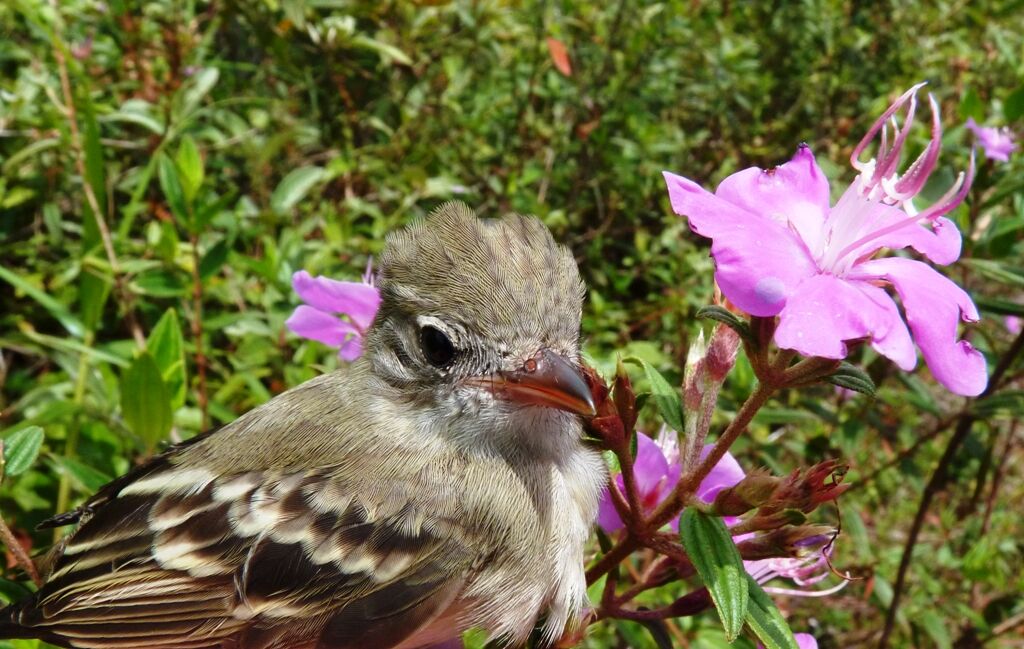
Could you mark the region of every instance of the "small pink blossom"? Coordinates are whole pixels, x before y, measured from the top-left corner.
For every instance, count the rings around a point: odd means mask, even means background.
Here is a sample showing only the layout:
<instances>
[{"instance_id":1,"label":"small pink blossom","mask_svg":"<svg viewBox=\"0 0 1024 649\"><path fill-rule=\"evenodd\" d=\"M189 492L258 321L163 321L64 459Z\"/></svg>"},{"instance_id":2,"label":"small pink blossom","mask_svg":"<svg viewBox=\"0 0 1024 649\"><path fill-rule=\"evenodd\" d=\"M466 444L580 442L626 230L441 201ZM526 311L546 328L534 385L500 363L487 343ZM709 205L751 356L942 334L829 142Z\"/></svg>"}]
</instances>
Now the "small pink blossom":
<instances>
[{"instance_id":1,"label":"small pink blossom","mask_svg":"<svg viewBox=\"0 0 1024 649\"><path fill-rule=\"evenodd\" d=\"M980 317L970 297L957 285L925 263L905 257L878 257L881 249L912 249L936 264L950 264L960 256L961 236L954 223L943 216L962 202L973 179L974 161L939 200L921 211L912 204L935 167L942 142L936 100L928 95L932 116L931 139L919 157L900 174L897 166L915 114L917 85L905 93L877 120L853 153L851 163L860 173L835 205L830 207L830 185L808 146L802 144L791 161L767 171L752 167L726 177L713 195L689 179L665 171L673 211L687 217L692 230L711 239L718 285L733 305L755 316L780 318L774 340L779 347L795 350L806 356L841 359L848 355L847 342L864 340L907 372L916 366L915 341L937 381L955 393L970 396L980 394L988 383L984 356L964 340L958 340L958 321L976 322ZM862 162L861 154L880 133L877 157ZM892 288L899 297L905 317L886 288ZM906 107L902 127L897 124L896 114Z\"/></svg>"},{"instance_id":2,"label":"small pink blossom","mask_svg":"<svg viewBox=\"0 0 1024 649\"><path fill-rule=\"evenodd\" d=\"M1022 321L1020 317L1015 315L1009 315L1005 317L1004 323L1007 329L1010 333L1016 335L1020 333L1022 329Z\"/></svg>"},{"instance_id":3,"label":"small pink blossom","mask_svg":"<svg viewBox=\"0 0 1024 649\"><path fill-rule=\"evenodd\" d=\"M637 432L637 449L633 470L641 504L644 508L644 513L649 515L670 494L680 479L681 469L675 432L666 429L659 437L657 442L642 432ZM607 487L600 502L597 522L600 527L610 534L623 528L624 524L613 503ZM620 492L624 492L624 483L621 473L615 477ZM678 528L678 516L672 523L673 528Z\"/></svg>"},{"instance_id":4,"label":"small pink blossom","mask_svg":"<svg viewBox=\"0 0 1024 649\"><path fill-rule=\"evenodd\" d=\"M1014 134L1006 127L1000 128L978 125L973 118L969 118L966 123L966 127L973 132L984 151L987 158L993 160L1001 162L1009 162L1009 156L1016 150L1017 145L1014 141Z\"/></svg>"},{"instance_id":5,"label":"small pink blossom","mask_svg":"<svg viewBox=\"0 0 1024 649\"><path fill-rule=\"evenodd\" d=\"M797 643L798 649L818 649L818 644L816 639L811 634L803 633L795 633L794 637ZM763 645L759 643L758 646L759 649L764 649Z\"/></svg>"},{"instance_id":6,"label":"small pink blossom","mask_svg":"<svg viewBox=\"0 0 1024 649\"><path fill-rule=\"evenodd\" d=\"M339 357L347 361L355 360L362 354L364 336L373 321L381 301L378 289L373 285L372 274L369 267L361 282L339 281L320 276L313 277L307 271L300 271L293 274L292 284L295 291L306 304L298 306L286 322L286 326L295 334L339 349Z\"/></svg>"}]
</instances>

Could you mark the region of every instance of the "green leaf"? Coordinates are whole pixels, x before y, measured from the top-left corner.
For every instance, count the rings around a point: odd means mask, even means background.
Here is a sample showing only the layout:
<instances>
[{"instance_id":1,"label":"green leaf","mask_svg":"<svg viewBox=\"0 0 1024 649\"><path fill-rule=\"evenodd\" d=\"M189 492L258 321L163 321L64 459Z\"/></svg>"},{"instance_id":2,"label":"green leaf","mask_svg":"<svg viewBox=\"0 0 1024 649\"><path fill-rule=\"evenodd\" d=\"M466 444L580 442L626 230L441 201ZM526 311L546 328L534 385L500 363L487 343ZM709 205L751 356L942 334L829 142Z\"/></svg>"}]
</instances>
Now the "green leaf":
<instances>
[{"instance_id":1,"label":"green leaf","mask_svg":"<svg viewBox=\"0 0 1024 649\"><path fill-rule=\"evenodd\" d=\"M30 468L38 456L44 437L44 430L38 426L29 426L14 432L4 440L4 475L17 476Z\"/></svg>"},{"instance_id":2,"label":"green leaf","mask_svg":"<svg viewBox=\"0 0 1024 649\"><path fill-rule=\"evenodd\" d=\"M187 381L184 348L184 339L176 309L169 308L159 320L149 335L147 342L147 350L152 356L169 391L172 410L176 410L184 405L186 394Z\"/></svg>"},{"instance_id":3,"label":"green leaf","mask_svg":"<svg viewBox=\"0 0 1024 649\"><path fill-rule=\"evenodd\" d=\"M1014 122L1018 119L1024 116L1024 86L1021 86L1009 94L1003 102L1003 106L1004 116L1007 122Z\"/></svg>"},{"instance_id":4,"label":"green leaf","mask_svg":"<svg viewBox=\"0 0 1024 649\"><path fill-rule=\"evenodd\" d=\"M680 519L680 536L685 549L711 596L723 625L727 638L730 642L736 639L742 629L748 609L748 577L738 550L722 520L703 513L690 506L683 513Z\"/></svg>"},{"instance_id":5,"label":"green leaf","mask_svg":"<svg viewBox=\"0 0 1024 649\"><path fill-rule=\"evenodd\" d=\"M58 466L62 472L67 474L78 489L88 493L92 493L98 490L110 481L111 477L100 471L83 463L77 459L56 455L49 456Z\"/></svg>"},{"instance_id":6,"label":"green leaf","mask_svg":"<svg viewBox=\"0 0 1024 649\"><path fill-rule=\"evenodd\" d=\"M182 119L194 110L215 85L219 77L219 69L212 67L206 67L199 71L191 78L191 82L182 88L180 98L180 108L176 116Z\"/></svg>"},{"instance_id":7,"label":"green leaf","mask_svg":"<svg viewBox=\"0 0 1024 649\"><path fill-rule=\"evenodd\" d=\"M84 124L83 132L86 179L92 191L101 210L105 209L107 203L104 158L99 128L90 98L88 93L81 93L82 97L81 105ZM84 249L88 250L100 242L100 232L96 220L105 218L105 214L94 215L89 200L83 200L84 207L83 222L83 239Z\"/></svg>"},{"instance_id":8,"label":"green leaf","mask_svg":"<svg viewBox=\"0 0 1024 649\"><path fill-rule=\"evenodd\" d=\"M205 280L220 271L227 259L229 250L227 243L223 239L208 250L203 256L200 262L198 271L201 279Z\"/></svg>"},{"instance_id":9,"label":"green leaf","mask_svg":"<svg viewBox=\"0 0 1024 649\"><path fill-rule=\"evenodd\" d=\"M1009 315L1024 316L1024 305L1007 299L980 296L976 296L974 300L978 308L983 311L998 315Z\"/></svg>"},{"instance_id":10,"label":"green leaf","mask_svg":"<svg viewBox=\"0 0 1024 649\"><path fill-rule=\"evenodd\" d=\"M180 183L186 202L190 204L194 201L196 195L202 184L204 177L204 164L198 148L191 136L185 135L182 140L175 158Z\"/></svg>"},{"instance_id":11,"label":"green leaf","mask_svg":"<svg viewBox=\"0 0 1024 649\"><path fill-rule=\"evenodd\" d=\"M270 199L271 208L276 212L285 212L293 207L319 182L325 177L326 172L322 167L308 166L293 170L285 176L275 189Z\"/></svg>"},{"instance_id":12,"label":"green leaf","mask_svg":"<svg viewBox=\"0 0 1024 649\"><path fill-rule=\"evenodd\" d=\"M656 369L649 363L635 356L622 359L623 361L642 367L650 384L652 396L665 423L671 428L677 431L684 431L684 419L682 403L680 395Z\"/></svg>"},{"instance_id":13,"label":"green leaf","mask_svg":"<svg viewBox=\"0 0 1024 649\"><path fill-rule=\"evenodd\" d=\"M83 269L80 277L79 288L79 301L82 320L88 331L95 331L100 321L106 301L110 293L111 283L107 278L103 277L88 269Z\"/></svg>"},{"instance_id":14,"label":"green leaf","mask_svg":"<svg viewBox=\"0 0 1024 649\"><path fill-rule=\"evenodd\" d=\"M190 220L185 195L175 163L164 154L160 152L157 159L157 167L159 182L171 211L181 224L189 225Z\"/></svg>"},{"instance_id":15,"label":"green leaf","mask_svg":"<svg viewBox=\"0 0 1024 649\"><path fill-rule=\"evenodd\" d=\"M353 38L352 42L356 45L376 52L381 58L383 62L400 64L405 65L412 65L412 61L402 50L395 46L385 42L363 35L358 35Z\"/></svg>"},{"instance_id":16,"label":"green leaf","mask_svg":"<svg viewBox=\"0 0 1024 649\"><path fill-rule=\"evenodd\" d=\"M766 649L799 649L797 642L787 623L772 600L756 581L744 572L749 594L749 603L746 614L746 623L759 639Z\"/></svg>"},{"instance_id":17,"label":"green leaf","mask_svg":"<svg viewBox=\"0 0 1024 649\"><path fill-rule=\"evenodd\" d=\"M151 449L158 443L165 438L173 423L170 392L152 355L147 351L139 355L123 374L121 384L121 406L124 419L130 430L140 437Z\"/></svg>"},{"instance_id":18,"label":"green leaf","mask_svg":"<svg viewBox=\"0 0 1024 649\"><path fill-rule=\"evenodd\" d=\"M735 314L723 307L716 305L707 305L697 310L696 317L700 319L710 319L721 323L733 329L745 340L751 341L753 339L749 324L744 320Z\"/></svg>"},{"instance_id":19,"label":"green leaf","mask_svg":"<svg viewBox=\"0 0 1024 649\"><path fill-rule=\"evenodd\" d=\"M837 370L830 375L823 378L823 381L848 389L872 396L876 394L876 387L873 381L867 373L862 369L849 363L844 361L842 362Z\"/></svg>"},{"instance_id":20,"label":"green leaf","mask_svg":"<svg viewBox=\"0 0 1024 649\"><path fill-rule=\"evenodd\" d=\"M985 113L985 107L978 94L974 88L969 88L964 94L959 105L958 110L960 117L965 120L969 118L973 118L978 122L984 121Z\"/></svg>"},{"instance_id":21,"label":"green leaf","mask_svg":"<svg viewBox=\"0 0 1024 649\"><path fill-rule=\"evenodd\" d=\"M33 285L21 277L0 264L0 279L2 279L33 299L43 307L73 336L79 338L84 334L85 328L82 322L75 317L68 309L42 290Z\"/></svg>"}]
</instances>

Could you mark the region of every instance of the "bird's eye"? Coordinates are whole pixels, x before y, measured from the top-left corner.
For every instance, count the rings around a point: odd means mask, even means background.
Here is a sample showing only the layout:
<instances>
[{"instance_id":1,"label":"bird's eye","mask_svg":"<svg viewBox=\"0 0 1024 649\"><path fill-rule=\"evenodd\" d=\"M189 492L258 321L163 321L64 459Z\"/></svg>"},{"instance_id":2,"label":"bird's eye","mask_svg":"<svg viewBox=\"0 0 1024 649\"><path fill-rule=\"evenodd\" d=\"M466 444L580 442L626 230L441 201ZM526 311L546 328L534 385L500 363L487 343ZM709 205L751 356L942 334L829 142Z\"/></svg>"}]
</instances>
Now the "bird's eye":
<instances>
[{"instance_id":1,"label":"bird's eye","mask_svg":"<svg viewBox=\"0 0 1024 649\"><path fill-rule=\"evenodd\" d=\"M420 330L420 343L424 356L431 365L438 368L444 368L449 367L456 355L456 349L447 335L436 327L425 325Z\"/></svg>"}]
</instances>

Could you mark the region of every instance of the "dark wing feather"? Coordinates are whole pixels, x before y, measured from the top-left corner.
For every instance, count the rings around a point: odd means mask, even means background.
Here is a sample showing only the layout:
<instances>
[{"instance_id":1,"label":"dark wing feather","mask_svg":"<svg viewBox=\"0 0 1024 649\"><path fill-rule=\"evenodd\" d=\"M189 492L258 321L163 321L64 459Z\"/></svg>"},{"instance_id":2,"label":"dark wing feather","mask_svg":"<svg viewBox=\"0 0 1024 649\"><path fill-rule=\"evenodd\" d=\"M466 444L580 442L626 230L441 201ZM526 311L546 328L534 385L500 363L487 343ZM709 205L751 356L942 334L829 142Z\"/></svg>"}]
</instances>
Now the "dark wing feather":
<instances>
[{"instance_id":1,"label":"dark wing feather","mask_svg":"<svg viewBox=\"0 0 1024 649\"><path fill-rule=\"evenodd\" d=\"M387 493L385 500L354 493L330 471L287 473L254 472L205 480L198 473L166 465L142 472L136 482L124 482L84 511L81 523L55 561L47 582L34 598L12 612L12 619L33 634L69 646L112 649L144 646L154 648L244 647L250 649L302 646L339 648L395 645L444 610L460 590L473 562L468 541L437 511L427 511L396 490L374 489L373 493Z\"/></svg>"}]
</instances>

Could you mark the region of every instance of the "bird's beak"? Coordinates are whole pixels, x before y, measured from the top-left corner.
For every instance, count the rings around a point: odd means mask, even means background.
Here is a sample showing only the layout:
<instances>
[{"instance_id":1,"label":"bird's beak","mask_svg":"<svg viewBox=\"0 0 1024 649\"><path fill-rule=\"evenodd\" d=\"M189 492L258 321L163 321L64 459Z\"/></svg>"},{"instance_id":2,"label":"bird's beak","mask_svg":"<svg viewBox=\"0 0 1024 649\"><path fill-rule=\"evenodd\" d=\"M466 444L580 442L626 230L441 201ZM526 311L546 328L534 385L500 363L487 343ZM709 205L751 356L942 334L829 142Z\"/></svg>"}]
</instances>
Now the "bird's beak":
<instances>
[{"instance_id":1,"label":"bird's beak","mask_svg":"<svg viewBox=\"0 0 1024 649\"><path fill-rule=\"evenodd\" d=\"M469 383L489 390L497 397L519 404L549 407L586 416L595 416L596 410L591 391L579 368L561 355L545 348L518 370L470 379Z\"/></svg>"}]
</instances>

